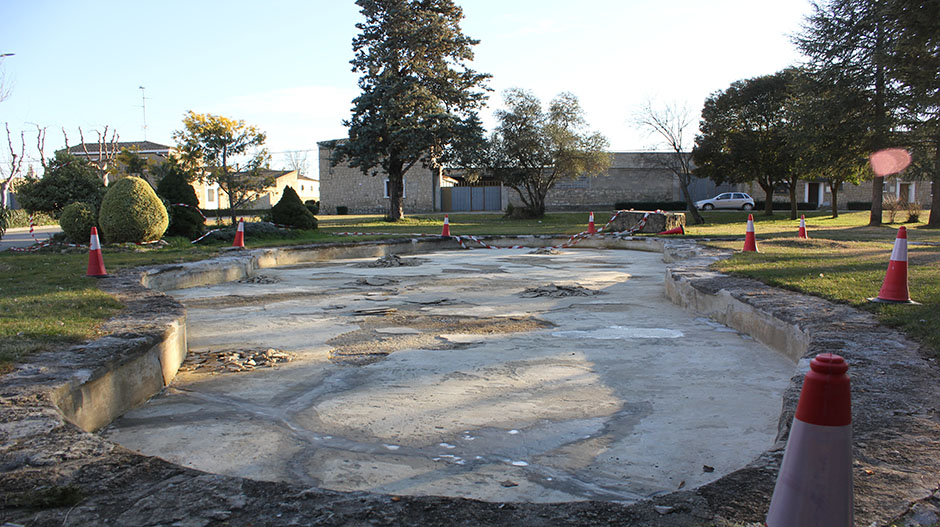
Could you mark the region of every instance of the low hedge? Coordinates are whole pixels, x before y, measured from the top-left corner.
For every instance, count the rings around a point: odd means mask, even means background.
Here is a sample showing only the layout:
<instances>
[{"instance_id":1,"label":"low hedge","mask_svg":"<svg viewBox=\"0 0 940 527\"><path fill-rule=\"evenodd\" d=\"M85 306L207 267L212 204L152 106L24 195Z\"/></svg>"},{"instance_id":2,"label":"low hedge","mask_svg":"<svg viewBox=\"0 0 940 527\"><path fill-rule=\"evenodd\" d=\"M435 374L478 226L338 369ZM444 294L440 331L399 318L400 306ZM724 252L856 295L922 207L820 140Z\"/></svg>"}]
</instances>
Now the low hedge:
<instances>
[{"instance_id":1,"label":"low hedge","mask_svg":"<svg viewBox=\"0 0 940 527\"><path fill-rule=\"evenodd\" d=\"M686 202L682 201L623 201L616 202L614 206L615 210L627 210L631 209L640 210L649 210L682 211L687 209Z\"/></svg>"},{"instance_id":2,"label":"low hedge","mask_svg":"<svg viewBox=\"0 0 940 527\"><path fill-rule=\"evenodd\" d=\"M847 210L870 210L872 205L872 201L849 201L847 204Z\"/></svg>"},{"instance_id":3,"label":"low hedge","mask_svg":"<svg viewBox=\"0 0 940 527\"><path fill-rule=\"evenodd\" d=\"M774 201L772 207L773 210L791 210L790 202L779 201ZM797 210L814 210L818 209L818 204L814 203L801 202L797 203ZM764 210L766 201L761 200L755 202L754 210Z\"/></svg>"}]
</instances>

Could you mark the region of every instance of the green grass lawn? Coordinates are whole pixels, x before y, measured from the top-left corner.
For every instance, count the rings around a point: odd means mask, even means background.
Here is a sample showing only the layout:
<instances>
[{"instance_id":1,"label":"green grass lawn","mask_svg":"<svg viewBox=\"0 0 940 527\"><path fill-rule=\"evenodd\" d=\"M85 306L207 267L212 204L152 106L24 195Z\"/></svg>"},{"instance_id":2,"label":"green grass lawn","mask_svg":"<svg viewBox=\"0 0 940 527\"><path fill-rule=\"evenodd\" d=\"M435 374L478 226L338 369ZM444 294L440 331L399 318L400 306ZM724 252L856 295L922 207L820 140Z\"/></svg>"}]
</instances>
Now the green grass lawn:
<instances>
[{"instance_id":1,"label":"green grass lawn","mask_svg":"<svg viewBox=\"0 0 940 527\"><path fill-rule=\"evenodd\" d=\"M899 225L867 226L868 211L845 213L834 219L824 212L806 214L810 240L796 240L798 221L789 220L787 213L778 211L771 219L756 213L755 226L760 253L739 253L715 266L725 272L748 276L779 286L847 303L875 312L884 323L896 327L925 344L940 357L940 293L940 246L923 244L940 244L940 230L925 229L922 223L907 224L910 243L910 294L921 306L870 305L864 298L878 295ZM65 254L54 252L22 253L0 252L0 371L7 369L24 354L57 348L97 337L99 325L120 309L120 305L98 289L95 279L84 277L88 258L84 252ZM350 237L333 235L340 232L378 232L404 235L416 233L441 234L443 214L410 216L400 223L389 224L377 215L320 216L320 230L294 233L285 238L246 238L246 245L253 248L378 238L387 236ZM508 220L498 213L450 214L449 219L452 234L495 235L553 234L571 235L587 228L587 212L549 213L541 220ZM112 273L122 268L205 259L215 255L230 243L204 241L195 246L182 239L172 239L169 247L156 250L106 246L103 250L106 268ZM742 212L705 212L706 225L687 227L688 236L719 247L741 249L747 214ZM595 211L596 226L602 227L610 217L610 212Z\"/></svg>"}]
</instances>

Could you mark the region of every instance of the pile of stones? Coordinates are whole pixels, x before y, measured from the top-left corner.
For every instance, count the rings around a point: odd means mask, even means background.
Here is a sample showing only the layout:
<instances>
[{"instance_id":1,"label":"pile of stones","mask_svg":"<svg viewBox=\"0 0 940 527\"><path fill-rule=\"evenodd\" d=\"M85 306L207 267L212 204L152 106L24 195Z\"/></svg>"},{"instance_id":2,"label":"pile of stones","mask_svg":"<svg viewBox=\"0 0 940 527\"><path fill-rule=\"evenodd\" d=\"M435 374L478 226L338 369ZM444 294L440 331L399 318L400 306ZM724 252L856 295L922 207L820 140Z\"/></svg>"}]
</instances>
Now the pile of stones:
<instances>
[{"instance_id":1,"label":"pile of stones","mask_svg":"<svg viewBox=\"0 0 940 527\"><path fill-rule=\"evenodd\" d=\"M602 294L600 291L593 290L577 285L560 285L550 284L550 285L526 289L519 295L524 298L545 297L551 297L556 298L578 296L592 296Z\"/></svg>"},{"instance_id":2,"label":"pile of stones","mask_svg":"<svg viewBox=\"0 0 940 527\"><path fill-rule=\"evenodd\" d=\"M260 368L268 368L273 367L280 362L289 362L293 359L292 355L286 352L272 348L256 348L258 349L230 350L211 351L213 350L189 351L180 371L204 371L208 373L235 373L249 371Z\"/></svg>"}]
</instances>

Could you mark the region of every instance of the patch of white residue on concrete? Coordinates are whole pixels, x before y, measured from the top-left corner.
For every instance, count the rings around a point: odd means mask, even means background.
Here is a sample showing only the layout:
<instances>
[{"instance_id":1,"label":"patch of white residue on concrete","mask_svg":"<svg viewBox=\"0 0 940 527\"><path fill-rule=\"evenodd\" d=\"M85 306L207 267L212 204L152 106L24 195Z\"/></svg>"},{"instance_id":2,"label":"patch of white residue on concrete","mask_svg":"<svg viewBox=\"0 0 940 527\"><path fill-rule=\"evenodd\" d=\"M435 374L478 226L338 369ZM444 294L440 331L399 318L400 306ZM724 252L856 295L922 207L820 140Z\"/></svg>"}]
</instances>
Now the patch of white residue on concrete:
<instances>
[{"instance_id":1,"label":"patch of white residue on concrete","mask_svg":"<svg viewBox=\"0 0 940 527\"><path fill-rule=\"evenodd\" d=\"M609 327L591 330L574 330L553 332L552 335L559 338L580 339L586 338L604 340L615 340L620 339L624 340L637 339L658 339L662 338L673 339L685 336L681 331L661 328L626 327L622 326L609 326Z\"/></svg>"}]
</instances>

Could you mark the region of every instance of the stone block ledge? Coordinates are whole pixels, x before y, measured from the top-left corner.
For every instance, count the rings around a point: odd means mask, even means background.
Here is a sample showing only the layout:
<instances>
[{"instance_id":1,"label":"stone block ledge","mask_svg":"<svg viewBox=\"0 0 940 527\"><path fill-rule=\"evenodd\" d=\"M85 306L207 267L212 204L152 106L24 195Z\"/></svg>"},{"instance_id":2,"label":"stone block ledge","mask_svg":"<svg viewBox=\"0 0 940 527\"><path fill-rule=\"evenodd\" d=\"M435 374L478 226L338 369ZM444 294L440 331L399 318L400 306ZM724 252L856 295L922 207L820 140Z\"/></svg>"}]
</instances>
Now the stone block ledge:
<instances>
[{"instance_id":1,"label":"stone block ledge","mask_svg":"<svg viewBox=\"0 0 940 527\"><path fill-rule=\"evenodd\" d=\"M672 301L751 335L797 361L798 366L782 402L778 444L741 469L704 486L676 492L631 505L605 502L582 502L555 504L493 503L454 498L397 496L338 492L203 473L129 451L90 432L158 392L170 382L185 352L185 313L179 303L157 291L237 279L264 267L344 257L374 257L458 248L453 240L435 238L381 243L334 244L237 252L210 261L125 272L101 281L101 288L117 297L127 307L103 327L106 337L65 350L37 354L0 379L0 524L39 526L226 526L243 525L532 526L585 525L686 526L741 525L763 522L809 356L830 351L846 356L852 377L857 525L932 525L938 518L940 470L940 373L935 362L924 357L915 344L896 331L878 325L873 315L846 306L710 271L707 266L726 254L683 240L628 239L615 243L608 240L596 246L662 251L667 265L664 290ZM501 242L513 246L516 239L553 246L559 238L523 237Z\"/></svg>"}]
</instances>

